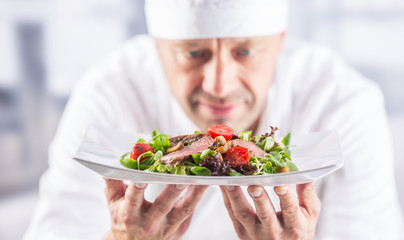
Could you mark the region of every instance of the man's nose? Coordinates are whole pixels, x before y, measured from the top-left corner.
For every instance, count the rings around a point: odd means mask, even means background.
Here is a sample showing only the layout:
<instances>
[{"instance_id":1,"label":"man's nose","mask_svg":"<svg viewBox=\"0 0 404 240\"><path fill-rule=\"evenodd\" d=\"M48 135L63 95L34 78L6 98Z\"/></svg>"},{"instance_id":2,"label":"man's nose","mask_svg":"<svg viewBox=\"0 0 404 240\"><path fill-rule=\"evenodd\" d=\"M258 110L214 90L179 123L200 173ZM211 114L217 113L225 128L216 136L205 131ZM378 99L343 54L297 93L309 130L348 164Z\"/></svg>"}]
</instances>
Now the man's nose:
<instances>
[{"instance_id":1,"label":"man's nose","mask_svg":"<svg viewBox=\"0 0 404 240\"><path fill-rule=\"evenodd\" d=\"M230 56L222 55L213 56L210 61L205 65L204 72L204 78L202 84L202 88L205 92L210 94L215 97L220 98L224 98L228 97L231 93L235 92L240 85L241 84L239 79L238 72L238 67L236 61Z\"/></svg>"}]
</instances>

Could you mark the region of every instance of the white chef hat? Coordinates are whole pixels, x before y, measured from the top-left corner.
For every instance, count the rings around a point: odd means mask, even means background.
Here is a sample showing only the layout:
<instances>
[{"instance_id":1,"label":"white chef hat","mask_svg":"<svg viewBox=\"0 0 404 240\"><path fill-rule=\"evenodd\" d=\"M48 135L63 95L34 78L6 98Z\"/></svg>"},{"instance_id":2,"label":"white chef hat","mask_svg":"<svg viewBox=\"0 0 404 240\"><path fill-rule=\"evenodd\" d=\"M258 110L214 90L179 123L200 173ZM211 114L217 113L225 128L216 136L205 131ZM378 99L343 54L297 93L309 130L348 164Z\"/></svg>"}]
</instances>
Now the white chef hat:
<instances>
[{"instance_id":1,"label":"white chef hat","mask_svg":"<svg viewBox=\"0 0 404 240\"><path fill-rule=\"evenodd\" d=\"M157 38L170 39L192 39L215 38L247 37L271 35L283 32L287 28L289 0L146 0L145 7L145 11L148 29L150 35Z\"/></svg>"}]
</instances>

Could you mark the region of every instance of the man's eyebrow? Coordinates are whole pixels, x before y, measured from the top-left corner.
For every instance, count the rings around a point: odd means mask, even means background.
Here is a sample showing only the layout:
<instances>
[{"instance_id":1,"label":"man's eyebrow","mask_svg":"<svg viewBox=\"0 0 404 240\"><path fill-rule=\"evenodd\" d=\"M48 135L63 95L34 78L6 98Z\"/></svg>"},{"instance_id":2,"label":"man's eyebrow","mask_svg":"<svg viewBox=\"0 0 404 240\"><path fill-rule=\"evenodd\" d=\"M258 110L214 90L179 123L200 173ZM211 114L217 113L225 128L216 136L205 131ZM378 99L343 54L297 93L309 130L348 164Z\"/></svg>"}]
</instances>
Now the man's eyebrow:
<instances>
[{"instance_id":1,"label":"man's eyebrow","mask_svg":"<svg viewBox=\"0 0 404 240\"><path fill-rule=\"evenodd\" d=\"M240 46L257 46L266 45L268 41L264 40L266 39L253 37L251 38L244 38L236 39L235 43Z\"/></svg>"},{"instance_id":2,"label":"man's eyebrow","mask_svg":"<svg viewBox=\"0 0 404 240\"><path fill-rule=\"evenodd\" d=\"M175 42L174 45L176 47L189 47L189 48L193 47L197 47L201 45L200 42L194 41L177 41L179 42Z\"/></svg>"}]
</instances>

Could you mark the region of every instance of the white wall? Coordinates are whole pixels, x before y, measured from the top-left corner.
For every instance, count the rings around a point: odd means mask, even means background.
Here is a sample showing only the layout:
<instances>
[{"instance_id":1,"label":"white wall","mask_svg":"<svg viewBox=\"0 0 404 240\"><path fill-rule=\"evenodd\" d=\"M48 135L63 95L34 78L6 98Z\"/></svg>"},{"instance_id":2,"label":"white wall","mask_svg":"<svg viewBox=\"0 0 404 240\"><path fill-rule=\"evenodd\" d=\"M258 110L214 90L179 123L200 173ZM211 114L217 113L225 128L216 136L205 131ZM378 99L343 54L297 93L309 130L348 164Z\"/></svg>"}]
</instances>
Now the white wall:
<instances>
[{"instance_id":1,"label":"white wall","mask_svg":"<svg viewBox=\"0 0 404 240\"><path fill-rule=\"evenodd\" d=\"M128 37L126 26L131 15L137 12L132 9L129 1L121 0L89 0L85 1L77 0L50 0L48 5L49 9L49 13L47 17L45 42L46 50L47 80L48 91L58 95L68 96L78 78L88 68L104 57Z\"/></svg>"}]
</instances>

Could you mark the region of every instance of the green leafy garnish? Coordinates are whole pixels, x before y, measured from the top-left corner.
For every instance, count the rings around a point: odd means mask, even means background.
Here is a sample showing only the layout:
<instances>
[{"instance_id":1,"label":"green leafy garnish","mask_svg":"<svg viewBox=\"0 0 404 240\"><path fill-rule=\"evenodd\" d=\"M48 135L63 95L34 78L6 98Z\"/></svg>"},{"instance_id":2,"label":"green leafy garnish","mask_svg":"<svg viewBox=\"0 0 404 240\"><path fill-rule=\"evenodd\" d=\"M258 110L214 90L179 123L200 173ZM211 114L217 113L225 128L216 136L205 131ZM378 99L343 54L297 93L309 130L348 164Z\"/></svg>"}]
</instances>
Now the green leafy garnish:
<instances>
[{"instance_id":1,"label":"green leafy garnish","mask_svg":"<svg viewBox=\"0 0 404 240\"><path fill-rule=\"evenodd\" d=\"M145 152L140 155L138 155L140 156L136 159L139 163L141 158L142 159L144 157L149 157L145 159L142 162L142 164L147 165L152 165L153 163L150 164L148 160L152 158L150 157L154 154L150 151L146 151L148 152Z\"/></svg>"},{"instance_id":2,"label":"green leafy garnish","mask_svg":"<svg viewBox=\"0 0 404 240\"><path fill-rule=\"evenodd\" d=\"M273 137L267 137L267 139L266 137L262 143L261 147L264 151L268 152L272 149L275 144L275 141Z\"/></svg>"},{"instance_id":3,"label":"green leafy garnish","mask_svg":"<svg viewBox=\"0 0 404 240\"><path fill-rule=\"evenodd\" d=\"M177 165L166 165L159 162L156 162L153 166L146 170L149 171L164 173L167 173L181 175L189 175L189 170L187 166L179 164Z\"/></svg>"},{"instance_id":4,"label":"green leafy garnish","mask_svg":"<svg viewBox=\"0 0 404 240\"><path fill-rule=\"evenodd\" d=\"M244 176L244 175L240 173L233 170L231 172L227 173L227 175L232 176Z\"/></svg>"},{"instance_id":5,"label":"green leafy garnish","mask_svg":"<svg viewBox=\"0 0 404 240\"><path fill-rule=\"evenodd\" d=\"M281 155L277 152L272 152L274 153L266 154L265 153L265 157L267 157L268 161L274 166L281 168L285 167L284 166L282 162L281 161Z\"/></svg>"},{"instance_id":6,"label":"green leafy garnish","mask_svg":"<svg viewBox=\"0 0 404 240\"><path fill-rule=\"evenodd\" d=\"M194 166L196 167L193 167L189 170L194 174L200 176L209 176L211 175L211 171L208 169L204 167L198 166Z\"/></svg>"},{"instance_id":7,"label":"green leafy garnish","mask_svg":"<svg viewBox=\"0 0 404 240\"><path fill-rule=\"evenodd\" d=\"M261 137L259 136L254 136L254 143L260 147L261 147L260 141Z\"/></svg>"},{"instance_id":8,"label":"green leafy garnish","mask_svg":"<svg viewBox=\"0 0 404 240\"><path fill-rule=\"evenodd\" d=\"M283 138L282 143L287 147L289 147L290 142L291 138L291 133L289 133Z\"/></svg>"},{"instance_id":9,"label":"green leafy garnish","mask_svg":"<svg viewBox=\"0 0 404 240\"><path fill-rule=\"evenodd\" d=\"M121 157L120 162L124 167L132 169L138 169L138 161L135 160L130 158L122 158Z\"/></svg>"},{"instance_id":10,"label":"green leafy garnish","mask_svg":"<svg viewBox=\"0 0 404 240\"><path fill-rule=\"evenodd\" d=\"M160 152L161 150L164 154L166 151L170 146L169 138L168 135L159 133L158 130L154 130L156 131L153 131L152 138L149 142L149 146L150 144L156 152L160 150Z\"/></svg>"},{"instance_id":11,"label":"green leafy garnish","mask_svg":"<svg viewBox=\"0 0 404 240\"><path fill-rule=\"evenodd\" d=\"M146 159L141 162L141 164L149 166L153 165L153 164L163 156L163 152L160 150L155 153L154 154L149 151L150 152L146 152L140 155L138 159L140 159L142 155L148 156L150 157Z\"/></svg>"},{"instance_id":12,"label":"green leafy garnish","mask_svg":"<svg viewBox=\"0 0 404 240\"><path fill-rule=\"evenodd\" d=\"M196 154L192 154L192 157L196 165L200 165L199 164L201 160L201 153L194 153Z\"/></svg>"},{"instance_id":13,"label":"green leafy garnish","mask_svg":"<svg viewBox=\"0 0 404 240\"><path fill-rule=\"evenodd\" d=\"M262 170L263 170L264 173L268 174L272 174L277 173L277 172L272 165L270 161L269 161L265 163Z\"/></svg>"},{"instance_id":14,"label":"green leafy garnish","mask_svg":"<svg viewBox=\"0 0 404 240\"><path fill-rule=\"evenodd\" d=\"M285 163L288 168L289 168L290 172L294 172L299 170L298 169L296 165L290 160L286 160Z\"/></svg>"},{"instance_id":15,"label":"green leafy garnish","mask_svg":"<svg viewBox=\"0 0 404 240\"><path fill-rule=\"evenodd\" d=\"M178 165L174 167L174 171L173 174L182 175L189 175L188 171L189 173L189 171L186 166L182 165Z\"/></svg>"},{"instance_id":16,"label":"green leafy garnish","mask_svg":"<svg viewBox=\"0 0 404 240\"><path fill-rule=\"evenodd\" d=\"M213 156L215 155L215 151L214 151L210 149L206 149L203 151L202 152L200 156L201 161L202 160L209 155Z\"/></svg>"},{"instance_id":17,"label":"green leafy garnish","mask_svg":"<svg viewBox=\"0 0 404 240\"><path fill-rule=\"evenodd\" d=\"M133 169L144 170L148 168L149 167L138 163L139 162L135 160L130 158L121 158L120 161L121 165L122 165L127 168Z\"/></svg>"},{"instance_id":18,"label":"green leafy garnish","mask_svg":"<svg viewBox=\"0 0 404 240\"><path fill-rule=\"evenodd\" d=\"M252 131L244 131L239 134L239 138L246 141L250 141L251 139Z\"/></svg>"},{"instance_id":19,"label":"green leafy garnish","mask_svg":"<svg viewBox=\"0 0 404 240\"><path fill-rule=\"evenodd\" d=\"M152 133L152 138L156 137L159 133L159 131L158 130L154 130Z\"/></svg>"}]
</instances>

